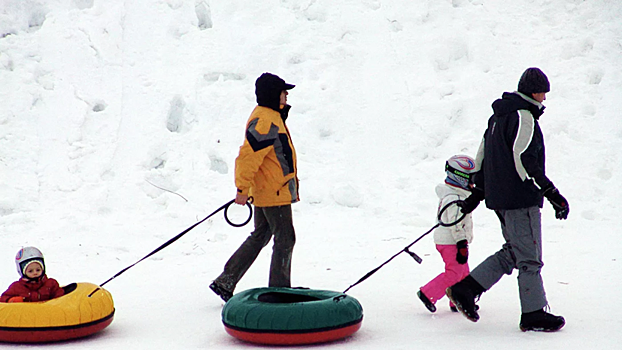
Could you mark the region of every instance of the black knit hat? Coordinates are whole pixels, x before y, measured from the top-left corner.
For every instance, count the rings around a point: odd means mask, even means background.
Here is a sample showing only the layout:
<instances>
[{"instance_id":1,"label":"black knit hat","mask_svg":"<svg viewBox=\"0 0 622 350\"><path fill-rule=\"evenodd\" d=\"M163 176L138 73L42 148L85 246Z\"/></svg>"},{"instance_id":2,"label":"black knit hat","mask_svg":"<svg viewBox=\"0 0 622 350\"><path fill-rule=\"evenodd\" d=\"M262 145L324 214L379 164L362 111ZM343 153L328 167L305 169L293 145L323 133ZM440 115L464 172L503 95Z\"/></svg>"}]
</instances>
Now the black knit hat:
<instances>
[{"instance_id":1,"label":"black knit hat","mask_svg":"<svg viewBox=\"0 0 622 350\"><path fill-rule=\"evenodd\" d=\"M546 93L550 91L550 84L546 75L538 68L533 67L527 69L522 75L519 82L518 87L518 91L530 97L531 97L533 93Z\"/></svg>"}]
</instances>

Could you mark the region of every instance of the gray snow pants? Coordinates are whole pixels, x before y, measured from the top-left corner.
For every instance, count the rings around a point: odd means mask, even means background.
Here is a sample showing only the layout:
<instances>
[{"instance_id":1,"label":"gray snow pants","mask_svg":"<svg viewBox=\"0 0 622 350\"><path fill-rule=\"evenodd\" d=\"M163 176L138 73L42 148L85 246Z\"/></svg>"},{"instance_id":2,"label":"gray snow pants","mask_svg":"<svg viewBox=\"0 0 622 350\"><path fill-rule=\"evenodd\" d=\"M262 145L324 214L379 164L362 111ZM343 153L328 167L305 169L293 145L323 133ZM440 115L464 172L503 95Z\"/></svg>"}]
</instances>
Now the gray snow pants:
<instances>
[{"instance_id":1,"label":"gray snow pants","mask_svg":"<svg viewBox=\"0 0 622 350\"><path fill-rule=\"evenodd\" d=\"M529 208L510 210L497 210L496 212L501 221L502 233L506 242L499 251L486 259L471 272L471 276L483 287L488 290L501 279L504 274L510 275L514 269L518 269L518 276L519 294L522 312L526 313L542 309L548 305L541 275L542 261L541 216L539 207L535 206Z\"/></svg>"},{"instance_id":2,"label":"gray snow pants","mask_svg":"<svg viewBox=\"0 0 622 350\"><path fill-rule=\"evenodd\" d=\"M291 287L290 277L291 271L291 261L293 249L295 242L295 233L293 225L291 205L270 207L254 207L254 221L255 229L230 258L225 265L223 273L214 281L229 291L233 292L237 284L256 259L260 252L274 236L274 243L270 270L269 287Z\"/></svg>"}]
</instances>

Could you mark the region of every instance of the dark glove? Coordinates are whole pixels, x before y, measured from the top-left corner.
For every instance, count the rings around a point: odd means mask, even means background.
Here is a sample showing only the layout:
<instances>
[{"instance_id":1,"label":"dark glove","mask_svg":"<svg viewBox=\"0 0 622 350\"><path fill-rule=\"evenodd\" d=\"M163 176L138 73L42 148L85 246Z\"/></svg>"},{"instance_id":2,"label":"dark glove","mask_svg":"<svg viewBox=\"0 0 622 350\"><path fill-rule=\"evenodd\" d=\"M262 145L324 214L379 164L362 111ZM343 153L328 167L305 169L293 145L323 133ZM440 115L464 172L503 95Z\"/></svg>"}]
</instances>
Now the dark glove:
<instances>
[{"instance_id":1,"label":"dark glove","mask_svg":"<svg viewBox=\"0 0 622 350\"><path fill-rule=\"evenodd\" d=\"M475 210L481 201L484 200L485 196L483 191L473 187L471 195L464 200L457 202L456 205L460 207L463 214L468 214Z\"/></svg>"},{"instance_id":2,"label":"dark glove","mask_svg":"<svg viewBox=\"0 0 622 350\"><path fill-rule=\"evenodd\" d=\"M462 240L458 242L457 241L456 247L457 245L457 250L456 261L460 264L466 264L468 259L468 244L467 240Z\"/></svg>"},{"instance_id":3,"label":"dark glove","mask_svg":"<svg viewBox=\"0 0 622 350\"><path fill-rule=\"evenodd\" d=\"M558 220L567 219L569 212L569 204L567 200L560 194L557 188L552 185L543 191L543 196L547 198L552 205L555 211L555 215Z\"/></svg>"}]
</instances>

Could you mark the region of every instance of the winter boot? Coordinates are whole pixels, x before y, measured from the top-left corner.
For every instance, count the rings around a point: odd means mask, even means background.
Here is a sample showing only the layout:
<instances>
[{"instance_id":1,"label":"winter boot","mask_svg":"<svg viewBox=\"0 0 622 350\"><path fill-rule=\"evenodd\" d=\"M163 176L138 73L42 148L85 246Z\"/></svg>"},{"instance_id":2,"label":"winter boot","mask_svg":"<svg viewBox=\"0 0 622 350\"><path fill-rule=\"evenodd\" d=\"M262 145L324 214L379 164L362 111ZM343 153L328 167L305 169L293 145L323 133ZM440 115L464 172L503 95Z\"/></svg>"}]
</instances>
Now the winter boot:
<instances>
[{"instance_id":1,"label":"winter boot","mask_svg":"<svg viewBox=\"0 0 622 350\"><path fill-rule=\"evenodd\" d=\"M422 302L429 311L433 313L437 311L436 307L420 289L417 293L417 295Z\"/></svg>"},{"instance_id":2,"label":"winter boot","mask_svg":"<svg viewBox=\"0 0 622 350\"><path fill-rule=\"evenodd\" d=\"M459 311L455 305L450 305L450 310L453 312L458 313ZM480 310L479 309L479 307L476 303L475 308L476 311Z\"/></svg>"},{"instance_id":3,"label":"winter boot","mask_svg":"<svg viewBox=\"0 0 622 350\"><path fill-rule=\"evenodd\" d=\"M556 316L549 313L543 310L538 310L536 311L522 314L520 323L519 327L523 332L528 331L534 331L553 332L558 330L562 328L565 324L565 319L561 316Z\"/></svg>"},{"instance_id":4,"label":"winter boot","mask_svg":"<svg viewBox=\"0 0 622 350\"><path fill-rule=\"evenodd\" d=\"M213 292L219 296L226 302L233 296L233 293L227 290L223 287L216 283L216 280L212 282L209 287Z\"/></svg>"},{"instance_id":5,"label":"winter boot","mask_svg":"<svg viewBox=\"0 0 622 350\"><path fill-rule=\"evenodd\" d=\"M478 282L469 275L461 281L446 289L446 294L451 301L457 308L458 311L471 321L476 322L479 320L479 316L477 312L475 301L485 290Z\"/></svg>"}]
</instances>

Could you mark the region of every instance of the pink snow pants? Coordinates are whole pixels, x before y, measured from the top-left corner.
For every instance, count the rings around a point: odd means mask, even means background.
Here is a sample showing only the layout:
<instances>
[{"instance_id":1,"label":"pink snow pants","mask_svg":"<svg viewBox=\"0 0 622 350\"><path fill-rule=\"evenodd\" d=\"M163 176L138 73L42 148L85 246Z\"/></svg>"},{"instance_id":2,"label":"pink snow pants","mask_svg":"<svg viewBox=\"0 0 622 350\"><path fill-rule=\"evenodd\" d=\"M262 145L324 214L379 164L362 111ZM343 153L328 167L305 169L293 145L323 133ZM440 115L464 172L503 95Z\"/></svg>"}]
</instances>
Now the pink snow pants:
<instances>
[{"instance_id":1,"label":"pink snow pants","mask_svg":"<svg viewBox=\"0 0 622 350\"><path fill-rule=\"evenodd\" d=\"M436 248L440 253L445 264L445 272L440 274L420 289L428 298L432 303L436 303L440 299L445 296L445 290L449 287L460 281L469 274L469 268L468 263L464 264L460 264L456 261L457 249L456 245L441 245L437 244Z\"/></svg>"}]
</instances>

